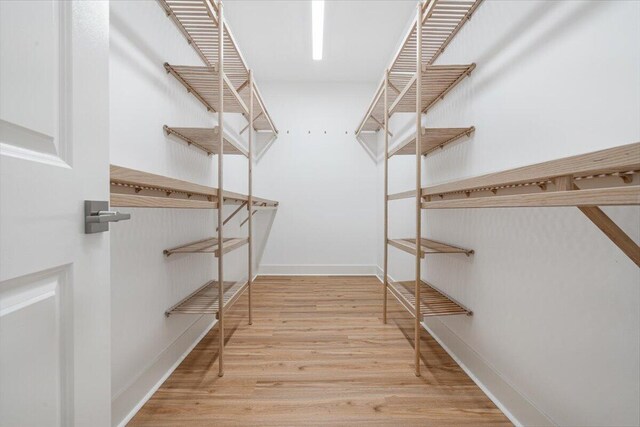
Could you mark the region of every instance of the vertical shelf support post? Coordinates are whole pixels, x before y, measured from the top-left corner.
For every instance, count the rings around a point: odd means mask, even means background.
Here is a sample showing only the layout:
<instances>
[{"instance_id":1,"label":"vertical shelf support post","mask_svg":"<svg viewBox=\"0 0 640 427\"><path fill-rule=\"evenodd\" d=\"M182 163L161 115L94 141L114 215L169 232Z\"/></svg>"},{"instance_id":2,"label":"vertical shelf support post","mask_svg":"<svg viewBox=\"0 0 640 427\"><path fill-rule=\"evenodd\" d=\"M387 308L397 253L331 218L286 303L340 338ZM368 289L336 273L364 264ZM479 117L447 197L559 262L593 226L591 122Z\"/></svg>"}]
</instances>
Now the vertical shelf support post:
<instances>
[{"instance_id":1,"label":"vertical shelf support post","mask_svg":"<svg viewBox=\"0 0 640 427\"><path fill-rule=\"evenodd\" d=\"M248 76L250 94L249 97L249 105L248 152L248 202L247 206L248 218L248 311L249 325L252 325L252 290L253 268L253 263L252 250L253 246L252 211L253 207L252 186L253 149L254 117L253 111L254 95L253 72L249 69L249 78Z\"/></svg>"},{"instance_id":2,"label":"vertical shelf support post","mask_svg":"<svg viewBox=\"0 0 640 427\"><path fill-rule=\"evenodd\" d=\"M222 248L223 236L223 219L222 221L224 202L223 177L223 163L224 131L223 115L224 107L224 32L223 7L222 2L218 2L218 67L218 83L219 92L218 121L219 131L218 136L219 140L218 155L218 201L219 205L218 210L218 242ZM218 259L218 278L219 342L219 377L224 376L224 366L223 359L225 334L224 327L224 278L223 265L224 251L221 250Z\"/></svg>"},{"instance_id":3,"label":"vertical shelf support post","mask_svg":"<svg viewBox=\"0 0 640 427\"><path fill-rule=\"evenodd\" d=\"M421 164L422 160L421 151L422 144L421 143L422 136L421 129L422 125L421 121L422 113L422 27L422 0L417 5L416 36L416 136L415 140L416 156L416 174L415 213L416 217L415 264L415 338L415 375L420 377L420 347L421 325L421 298L420 294L421 280L421 216L422 212L421 199Z\"/></svg>"},{"instance_id":4,"label":"vertical shelf support post","mask_svg":"<svg viewBox=\"0 0 640 427\"><path fill-rule=\"evenodd\" d=\"M388 268L388 242L389 238L388 233L388 159L389 135L389 128L388 123L389 119L388 100L389 74L389 70L385 70L384 93L384 146L384 244L383 279L383 323L387 324L387 318Z\"/></svg>"}]
</instances>

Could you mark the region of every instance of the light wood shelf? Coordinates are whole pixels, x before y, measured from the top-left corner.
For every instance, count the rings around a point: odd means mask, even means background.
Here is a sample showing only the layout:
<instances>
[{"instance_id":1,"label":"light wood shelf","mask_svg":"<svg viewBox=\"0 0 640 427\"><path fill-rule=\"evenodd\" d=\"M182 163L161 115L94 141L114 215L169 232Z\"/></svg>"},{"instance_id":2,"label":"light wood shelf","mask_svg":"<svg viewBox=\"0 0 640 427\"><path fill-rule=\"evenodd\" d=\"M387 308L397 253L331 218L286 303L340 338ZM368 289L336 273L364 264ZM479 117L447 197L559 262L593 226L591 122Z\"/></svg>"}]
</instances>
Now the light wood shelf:
<instances>
[{"instance_id":1,"label":"light wood shelf","mask_svg":"<svg viewBox=\"0 0 640 427\"><path fill-rule=\"evenodd\" d=\"M214 314L219 318L220 305L218 282L211 280L183 299L164 313L168 317L174 314ZM248 288L248 282L224 282L223 307L224 311L228 310Z\"/></svg>"},{"instance_id":2,"label":"light wood shelf","mask_svg":"<svg viewBox=\"0 0 640 427\"><path fill-rule=\"evenodd\" d=\"M640 267L640 246L632 239L599 208L599 206L611 206L640 205L640 142L550 161L424 188L422 190L422 209L493 208L539 207L576 207L637 265Z\"/></svg>"},{"instance_id":3,"label":"light wood shelf","mask_svg":"<svg viewBox=\"0 0 640 427\"><path fill-rule=\"evenodd\" d=\"M216 83L218 79L218 66L195 66L173 65L166 63L164 65L167 72L172 75L193 95L210 111L216 112L220 99L219 87ZM227 90L224 91L224 112L248 114L248 108L246 104L235 89L235 83L225 76L225 82Z\"/></svg>"},{"instance_id":4,"label":"light wood shelf","mask_svg":"<svg viewBox=\"0 0 640 427\"><path fill-rule=\"evenodd\" d=\"M425 113L440 101L475 69L475 64L465 65L422 65L422 88L421 93L422 113ZM389 110L390 116L399 112L415 112L416 106L416 72L412 74L401 74L397 75L389 74L389 84L398 90L389 99L390 105ZM356 133L378 131L383 128L384 116L384 106L382 94L383 87L380 87L380 91L376 93L372 104Z\"/></svg>"},{"instance_id":5,"label":"light wood shelf","mask_svg":"<svg viewBox=\"0 0 640 427\"><path fill-rule=\"evenodd\" d=\"M427 317L457 315L473 315L472 311L468 309L429 283L422 281L420 292L420 314L422 318ZM414 317L416 300L414 291L415 281L410 281L396 282L388 278L388 288L391 293L406 310Z\"/></svg>"},{"instance_id":6,"label":"light wood shelf","mask_svg":"<svg viewBox=\"0 0 640 427\"><path fill-rule=\"evenodd\" d=\"M110 166L111 207L168 208L218 209L218 189L176 179L113 165Z\"/></svg>"},{"instance_id":7,"label":"light wood shelf","mask_svg":"<svg viewBox=\"0 0 640 427\"><path fill-rule=\"evenodd\" d=\"M218 200L219 190L213 187L205 186L164 176L118 166L110 165L111 206L118 207L171 208L218 209ZM233 192L223 191L225 204L240 204L248 202L250 196ZM254 207L277 207L279 202L254 196L252 199Z\"/></svg>"},{"instance_id":8,"label":"light wood shelf","mask_svg":"<svg viewBox=\"0 0 640 427\"><path fill-rule=\"evenodd\" d=\"M213 253L215 257L220 257L220 246L216 237L209 238L189 243L165 250L162 252L167 256L178 253ZM246 238L223 238L222 253L226 254L238 248L247 244L249 239L245 237Z\"/></svg>"},{"instance_id":9,"label":"light wood shelf","mask_svg":"<svg viewBox=\"0 0 640 427\"><path fill-rule=\"evenodd\" d=\"M475 64L467 65L424 65L422 69L422 79L421 102L423 107L422 112L425 113L441 100L466 77L470 75L475 68ZM403 88L391 105L390 110L390 116L397 112L415 112L416 108L416 79L415 75L408 78L403 75L396 78L391 77L389 81Z\"/></svg>"},{"instance_id":10,"label":"light wood shelf","mask_svg":"<svg viewBox=\"0 0 640 427\"><path fill-rule=\"evenodd\" d=\"M426 155L438 149L442 149L447 145L466 137L470 137L475 130L474 126L466 128L422 128L421 149L421 154ZM415 144L415 133L403 141L401 141L397 146L390 150L388 156L391 157L395 155L415 155L416 151Z\"/></svg>"},{"instance_id":11,"label":"light wood shelf","mask_svg":"<svg viewBox=\"0 0 640 427\"><path fill-rule=\"evenodd\" d=\"M421 253L420 255L423 259L426 255L433 254L443 254L447 253L454 254L460 253L469 256L474 253L474 250L466 249L458 247L441 242L424 238L420 238ZM410 238L406 238L404 239L389 239L388 243L392 246L416 256L416 239Z\"/></svg>"},{"instance_id":12,"label":"light wood shelf","mask_svg":"<svg viewBox=\"0 0 640 427\"><path fill-rule=\"evenodd\" d=\"M212 65L219 61L218 52L221 26L218 20L218 2L207 0L192 1L176 0L158 0L167 15L175 24L205 64ZM245 62L227 26L223 34L224 58L225 66L230 74L243 75L248 75L248 70Z\"/></svg>"},{"instance_id":13,"label":"light wood shelf","mask_svg":"<svg viewBox=\"0 0 640 427\"><path fill-rule=\"evenodd\" d=\"M588 206L611 205L640 205L640 186L634 178L640 170L640 142L626 145L550 161L428 187L422 189L423 205L424 209L478 207Z\"/></svg>"},{"instance_id":14,"label":"light wood shelf","mask_svg":"<svg viewBox=\"0 0 640 427\"><path fill-rule=\"evenodd\" d=\"M185 142L190 145L193 145L197 147L211 155L216 155L219 151L219 137L220 127L206 128L178 127L170 127L165 125L163 128L167 135L172 135ZM242 155L248 158L248 153L236 136L225 130L224 133L224 145L223 150L224 154L235 155Z\"/></svg>"},{"instance_id":15,"label":"light wood shelf","mask_svg":"<svg viewBox=\"0 0 640 427\"><path fill-rule=\"evenodd\" d=\"M469 0L430 0L424 2L420 26L422 39L421 62L425 64L432 64L443 52L463 26L470 20L473 14L481 4L482 0L477 1ZM413 23L404 39L400 48L393 60L390 69L391 74L411 72L415 72L417 37L417 18Z\"/></svg>"},{"instance_id":16,"label":"light wood shelf","mask_svg":"<svg viewBox=\"0 0 640 427\"><path fill-rule=\"evenodd\" d=\"M569 191L530 193L496 196L464 198L455 198L444 200L438 200L422 203L422 209L450 209L473 208L505 208L528 207L581 207L604 206L621 206L640 205L640 186L636 186L609 188L589 189Z\"/></svg>"}]
</instances>

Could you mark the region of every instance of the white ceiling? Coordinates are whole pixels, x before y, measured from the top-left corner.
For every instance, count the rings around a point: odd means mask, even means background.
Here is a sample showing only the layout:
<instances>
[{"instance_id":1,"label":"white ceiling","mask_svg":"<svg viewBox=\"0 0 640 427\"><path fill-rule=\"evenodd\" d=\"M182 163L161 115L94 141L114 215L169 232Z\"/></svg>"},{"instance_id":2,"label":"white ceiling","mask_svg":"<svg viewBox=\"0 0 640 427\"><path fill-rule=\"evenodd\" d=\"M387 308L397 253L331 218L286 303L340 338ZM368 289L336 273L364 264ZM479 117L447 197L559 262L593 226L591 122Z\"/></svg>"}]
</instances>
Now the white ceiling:
<instances>
[{"instance_id":1,"label":"white ceiling","mask_svg":"<svg viewBox=\"0 0 640 427\"><path fill-rule=\"evenodd\" d=\"M416 10L417 0L327 0L325 6L324 47L322 61L312 61L311 3L307 0L224 0L224 12L232 32L249 67L253 69L259 81L344 81L379 82Z\"/></svg>"}]
</instances>

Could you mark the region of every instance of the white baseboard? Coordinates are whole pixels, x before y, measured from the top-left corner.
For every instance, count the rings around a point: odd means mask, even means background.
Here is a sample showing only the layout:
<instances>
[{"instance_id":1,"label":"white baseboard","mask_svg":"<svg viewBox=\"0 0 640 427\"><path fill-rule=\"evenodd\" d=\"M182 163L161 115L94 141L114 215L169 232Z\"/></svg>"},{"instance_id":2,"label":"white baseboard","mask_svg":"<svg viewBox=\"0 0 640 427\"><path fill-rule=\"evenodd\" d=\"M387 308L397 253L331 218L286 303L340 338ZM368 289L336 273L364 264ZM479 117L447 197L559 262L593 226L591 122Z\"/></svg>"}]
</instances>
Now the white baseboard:
<instances>
[{"instance_id":1,"label":"white baseboard","mask_svg":"<svg viewBox=\"0 0 640 427\"><path fill-rule=\"evenodd\" d=\"M112 425L123 427L128 423L193 349L217 322L212 315L203 315L190 326L186 331L158 356L158 358L125 389L112 399Z\"/></svg>"},{"instance_id":2,"label":"white baseboard","mask_svg":"<svg viewBox=\"0 0 640 427\"><path fill-rule=\"evenodd\" d=\"M259 275L376 275L377 266L373 265L360 265L338 264L313 264L307 265L293 264L291 265L285 264L260 265Z\"/></svg>"},{"instance_id":3,"label":"white baseboard","mask_svg":"<svg viewBox=\"0 0 640 427\"><path fill-rule=\"evenodd\" d=\"M537 408L523 395L509 384L507 380L487 362L472 348L461 339L438 318L430 318L425 322L420 323L476 384L509 419L513 423L518 426L551 426L555 425L544 413ZM383 270L377 266L377 277L381 282L383 277Z\"/></svg>"},{"instance_id":4,"label":"white baseboard","mask_svg":"<svg viewBox=\"0 0 640 427\"><path fill-rule=\"evenodd\" d=\"M516 426L552 426L556 425L542 412L535 407L529 400L515 389L476 352L462 340L441 321L436 318L431 318L421 324L478 386Z\"/></svg>"},{"instance_id":5,"label":"white baseboard","mask_svg":"<svg viewBox=\"0 0 640 427\"><path fill-rule=\"evenodd\" d=\"M376 272L375 274L378 279L382 282L383 282L383 280L384 272L382 268L378 266L376 266Z\"/></svg>"}]
</instances>

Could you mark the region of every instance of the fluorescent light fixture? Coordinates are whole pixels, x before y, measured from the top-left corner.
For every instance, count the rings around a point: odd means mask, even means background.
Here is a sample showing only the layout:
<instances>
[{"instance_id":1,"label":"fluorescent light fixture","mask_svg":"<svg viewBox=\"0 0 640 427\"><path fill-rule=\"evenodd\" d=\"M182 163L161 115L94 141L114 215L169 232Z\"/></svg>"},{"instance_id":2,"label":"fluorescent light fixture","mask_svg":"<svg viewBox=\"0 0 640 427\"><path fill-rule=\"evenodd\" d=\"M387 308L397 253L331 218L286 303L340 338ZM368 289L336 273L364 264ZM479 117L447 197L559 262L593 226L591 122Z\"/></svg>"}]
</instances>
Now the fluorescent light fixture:
<instances>
[{"instance_id":1,"label":"fluorescent light fixture","mask_svg":"<svg viewBox=\"0 0 640 427\"><path fill-rule=\"evenodd\" d=\"M324 8L325 0L312 0L312 32L313 54L313 60L322 60L323 50L323 38L324 16Z\"/></svg>"}]
</instances>

